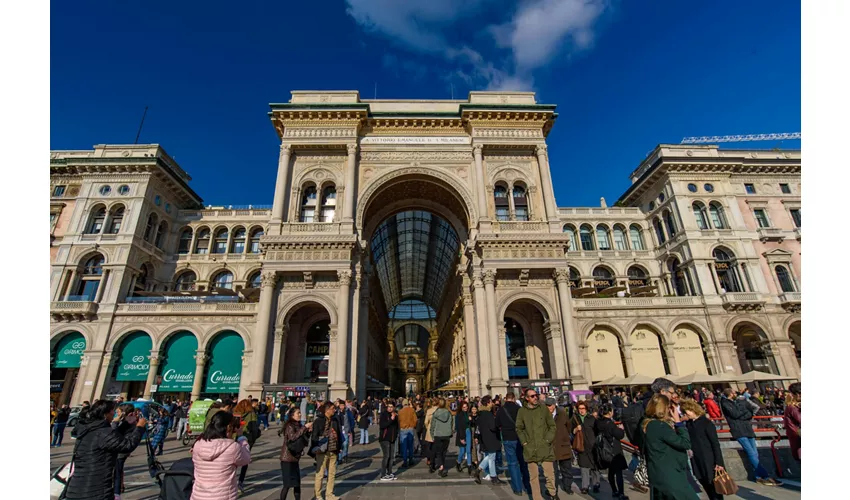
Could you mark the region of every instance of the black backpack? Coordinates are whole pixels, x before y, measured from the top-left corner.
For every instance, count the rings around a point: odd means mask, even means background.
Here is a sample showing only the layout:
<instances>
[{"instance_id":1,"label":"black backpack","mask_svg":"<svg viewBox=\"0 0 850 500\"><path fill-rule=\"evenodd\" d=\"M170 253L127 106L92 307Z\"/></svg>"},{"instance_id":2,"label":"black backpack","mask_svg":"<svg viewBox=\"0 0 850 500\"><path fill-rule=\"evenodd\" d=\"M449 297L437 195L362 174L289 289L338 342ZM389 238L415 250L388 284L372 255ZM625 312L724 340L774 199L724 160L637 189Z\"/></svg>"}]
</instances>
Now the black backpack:
<instances>
[{"instance_id":1,"label":"black backpack","mask_svg":"<svg viewBox=\"0 0 850 500\"><path fill-rule=\"evenodd\" d=\"M619 444L614 438L603 432L597 435L592 450L593 457L599 469L607 469L613 460L619 446Z\"/></svg>"}]
</instances>

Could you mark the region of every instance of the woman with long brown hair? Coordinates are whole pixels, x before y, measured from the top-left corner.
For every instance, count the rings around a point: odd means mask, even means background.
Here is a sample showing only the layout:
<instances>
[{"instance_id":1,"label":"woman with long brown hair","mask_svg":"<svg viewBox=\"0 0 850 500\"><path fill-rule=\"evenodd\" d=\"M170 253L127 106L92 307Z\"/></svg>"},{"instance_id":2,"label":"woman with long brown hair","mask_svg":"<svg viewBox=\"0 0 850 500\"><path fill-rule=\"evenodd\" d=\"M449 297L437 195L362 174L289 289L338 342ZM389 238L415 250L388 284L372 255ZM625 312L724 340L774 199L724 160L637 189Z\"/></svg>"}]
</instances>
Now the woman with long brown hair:
<instances>
[{"instance_id":1,"label":"woman with long brown hair","mask_svg":"<svg viewBox=\"0 0 850 500\"><path fill-rule=\"evenodd\" d=\"M640 426L644 436L643 441L650 486L650 497L655 500L662 499L693 499L695 494L688 480L688 451L691 447L689 435L685 423L687 416L680 417L676 407L667 396L659 393L652 396L646 407L644 420Z\"/></svg>"},{"instance_id":2,"label":"woman with long brown hair","mask_svg":"<svg viewBox=\"0 0 850 500\"><path fill-rule=\"evenodd\" d=\"M783 422L792 452L792 456L800 463L801 457L800 453L801 445L800 429L801 425L801 384L798 382L790 385L785 402L786 406L783 415Z\"/></svg>"},{"instance_id":3,"label":"woman with long brown hair","mask_svg":"<svg viewBox=\"0 0 850 500\"><path fill-rule=\"evenodd\" d=\"M690 419L687 424L693 454L692 461L692 469L695 477L702 486L709 500L722 500L723 496L716 492L713 481L716 474L724 469L724 463L715 425L707 418L704 409L693 399L684 399L681 403L681 409Z\"/></svg>"},{"instance_id":4,"label":"woman with long brown hair","mask_svg":"<svg viewBox=\"0 0 850 500\"><path fill-rule=\"evenodd\" d=\"M309 437L308 432L312 429L313 422L301 425L301 409L294 405L287 413L287 420L282 429L284 437L280 457L283 487L280 493L280 500L285 500L291 488L293 491L295 500L301 500L301 475L299 461L309 443Z\"/></svg>"},{"instance_id":5,"label":"woman with long brown hair","mask_svg":"<svg viewBox=\"0 0 850 500\"><path fill-rule=\"evenodd\" d=\"M431 433L431 423L434 412L437 410L439 402L438 398L433 398L429 401L431 406L426 411L424 423L425 431L425 438L424 449L427 463L429 467L429 472L433 473L436 469L433 460L434 456L433 449L434 439Z\"/></svg>"},{"instance_id":6,"label":"woman with long brown hair","mask_svg":"<svg viewBox=\"0 0 850 500\"><path fill-rule=\"evenodd\" d=\"M240 419L240 427L235 437L243 436L247 439L250 451L260 434L258 416L252 405L252 401L248 399L242 399L236 406L233 411L234 418ZM244 492L244 481L247 473L248 465L244 465L241 469L239 477L238 486L239 492Z\"/></svg>"}]
</instances>

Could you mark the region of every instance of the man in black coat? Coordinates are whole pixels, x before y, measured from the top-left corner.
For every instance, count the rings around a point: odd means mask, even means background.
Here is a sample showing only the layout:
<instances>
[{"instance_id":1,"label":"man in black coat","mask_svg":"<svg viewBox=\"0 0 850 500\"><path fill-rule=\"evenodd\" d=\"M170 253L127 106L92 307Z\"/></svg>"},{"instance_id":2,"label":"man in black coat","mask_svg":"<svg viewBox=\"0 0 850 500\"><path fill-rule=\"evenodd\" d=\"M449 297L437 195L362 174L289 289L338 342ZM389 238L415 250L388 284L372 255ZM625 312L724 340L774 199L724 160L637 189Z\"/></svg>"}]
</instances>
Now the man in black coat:
<instances>
[{"instance_id":1,"label":"man in black coat","mask_svg":"<svg viewBox=\"0 0 850 500\"><path fill-rule=\"evenodd\" d=\"M510 476L510 485L515 494L521 495L524 486L527 492L531 492L528 467L523 456L523 450L516 431L516 418L521 406L517 404L515 395L511 391L505 395L505 404L495 414L496 425L500 428L502 440L505 450L505 455Z\"/></svg>"},{"instance_id":2,"label":"man in black coat","mask_svg":"<svg viewBox=\"0 0 850 500\"><path fill-rule=\"evenodd\" d=\"M499 436L499 428L495 418L492 412L491 399L489 395L486 395L481 398L479 405L479 413L476 422L476 426L480 433L480 445L485 456L474 472L476 483L481 484L481 473L482 469L486 473L485 480L489 480L494 484L505 484L497 476L496 466L495 462L496 452L501 449L501 444Z\"/></svg>"},{"instance_id":3,"label":"man in black coat","mask_svg":"<svg viewBox=\"0 0 850 500\"><path fill-rule=\"evenodd\" d=\"M101 400L96 402L81 413L80 419L72 433L76 440L72 460L74 464L74 471L61 498L69 500L79 499L94 500L114 500L114 490L115 470L118 453L130 453L137 447L145 430L146 421L143 417L138 419L135 429L125 434L111 426L114 415L115 404L110 401Z\"/></svg>"},{"instance_id":4,"label":"man in black coat","mask_svg":"<svg viewBox=\"0 0 850 500\"><path fill-rule=\"evenodd\" d=\"M395 452L395 446L399 433L399 425L398 416L395 412L395 406L391 399L385 406L385 410L381 412L379 420L379 440L383 456L380 476L380 480L385 481L390 481L395 479L395 475L391 473Z\"/></svg>"},{"instance_id":5,"label":"man in black coat","mask_svg":"<svg viewBox=\"0 0 850 500\"><path fill-rule=\"evenodd\" d=\"M772 478L764 467L760 464L755 439L755 433L752 426L752 418L754 414L754 408L743 397L739 398L736 392L730 388L726 388L720 401L721 409L730 427L730 432L733 439L737 440L745 452L753 468L757 483L769 486L775 486L781 483Z\"/></svg>"}]
</instances>

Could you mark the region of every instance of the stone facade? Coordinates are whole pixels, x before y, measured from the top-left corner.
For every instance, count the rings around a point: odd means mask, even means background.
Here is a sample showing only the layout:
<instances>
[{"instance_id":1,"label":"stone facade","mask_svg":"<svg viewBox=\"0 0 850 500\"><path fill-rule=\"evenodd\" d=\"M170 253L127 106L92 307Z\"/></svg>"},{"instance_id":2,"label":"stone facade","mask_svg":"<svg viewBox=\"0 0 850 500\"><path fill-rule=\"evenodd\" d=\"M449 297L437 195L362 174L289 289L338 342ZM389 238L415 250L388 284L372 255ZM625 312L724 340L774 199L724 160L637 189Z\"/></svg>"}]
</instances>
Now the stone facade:
<instances>
[{"instance_id":1,"label":"stone facade","mask_svg":"<svg viewBox=\"0 0 850 500\"><path fill-rule=\"evenodd\" d=\"M258 396L266 390L303 386L336 398L416 384L417 389L456 388L474 394L503 393L519 381L540 380L580 389L610 376L737 372L759 369L799 377L800 329L800 151L723 150L715 146L659 145L632 174L632 185L613 207L557 208L545 140L556 119L555 106L538 104L533 93L473 92L463 101L361 100L357 92L293 92L289 103L271 105L271 120L281 140L275 194L272 206L206 207L188 184L190 177L157 145L98 145L91 151L51 151L51 364L57 398L76 403L112 394L149 396L167 391L193 397L230 392ZM444 221L458 245L429 318L398 319L373 248L382 223L408 210ZM130 359L128 338L149 350L131 375L121 366ZM79 362L67 359L69 333L85 339ZM421 328L406 345L395 340L406 324ZM183 379L172 379L162 364L190 366ZM218 385L225 364L237 372L225 390ZM423 280L437 271L426 263ZM228 339L229 350L216 348Z\"/></svg>"}]
</instances>

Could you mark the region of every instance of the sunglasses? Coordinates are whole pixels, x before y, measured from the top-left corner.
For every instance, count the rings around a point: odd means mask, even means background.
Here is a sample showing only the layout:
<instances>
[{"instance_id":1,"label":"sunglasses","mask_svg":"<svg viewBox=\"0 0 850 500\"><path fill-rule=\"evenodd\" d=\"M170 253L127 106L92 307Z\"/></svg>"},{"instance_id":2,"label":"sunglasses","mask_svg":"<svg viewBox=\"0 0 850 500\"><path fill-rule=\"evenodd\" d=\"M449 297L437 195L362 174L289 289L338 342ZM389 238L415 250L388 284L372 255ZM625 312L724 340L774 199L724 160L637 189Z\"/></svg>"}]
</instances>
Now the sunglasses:
<instances>
[{"instance_id":1,"label":"sunglasses","mask_svg":"<svg viewBox=\"0 0 850 500\"><path fill-rule=\"evenodd\" d=\"M532 394L527 396L529 398L537 398L538 396L538 394Z\"/></svg>"}]
</instances>

